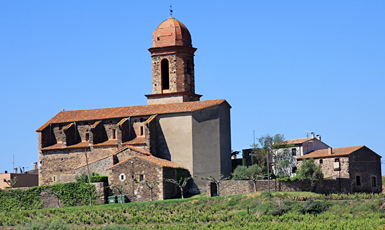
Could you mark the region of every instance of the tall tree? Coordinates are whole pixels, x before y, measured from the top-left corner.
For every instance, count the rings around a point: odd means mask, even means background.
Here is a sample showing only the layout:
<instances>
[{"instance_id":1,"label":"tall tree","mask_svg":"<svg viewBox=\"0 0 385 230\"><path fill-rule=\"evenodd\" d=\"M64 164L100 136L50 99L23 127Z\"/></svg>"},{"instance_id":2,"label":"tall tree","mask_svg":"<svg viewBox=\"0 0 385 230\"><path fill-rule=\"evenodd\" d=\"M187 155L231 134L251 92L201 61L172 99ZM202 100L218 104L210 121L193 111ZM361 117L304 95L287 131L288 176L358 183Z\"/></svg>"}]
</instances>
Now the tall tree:
<instances>
[{"instance_id":1,"label":"tall tree","mask_svg":"<svg viewBox=\"0 0 385 230\"><path fill-rule=\"evenodd\" d=\"M253 149L252 153L258 157L256 158L260 158L263 159L263 157L266 157L266 161L267 175L268 181L269 199L270 201L270 166L269 168L270 163L270 159L273 155L275 150L278 149L279 145L281 145L285 144L284 138L284 134L277 134L273 136L271 136L268 134L264 135L266 136L260 136L262 137L258 138L259 146L258 143L252 145ZM264 161L260 161L258 162L262 162Z\"/></svg>"},{"instance_id":2,"label":"tall tree","mask_svg":"<svg viewBox=\"0 0 385 230\"><path fill-rule=\"evenodd\" d=\"M321 165L318 164L318 165L315 164L313 159L312 158L308 160L305 160L307 159L302 160L300 168L297 172L297 176L302 179L306 179L310 180L311 184L311 191L314 192L318 183L321 182L324 176L321 169Z\"/></svg>"}]
</instances>

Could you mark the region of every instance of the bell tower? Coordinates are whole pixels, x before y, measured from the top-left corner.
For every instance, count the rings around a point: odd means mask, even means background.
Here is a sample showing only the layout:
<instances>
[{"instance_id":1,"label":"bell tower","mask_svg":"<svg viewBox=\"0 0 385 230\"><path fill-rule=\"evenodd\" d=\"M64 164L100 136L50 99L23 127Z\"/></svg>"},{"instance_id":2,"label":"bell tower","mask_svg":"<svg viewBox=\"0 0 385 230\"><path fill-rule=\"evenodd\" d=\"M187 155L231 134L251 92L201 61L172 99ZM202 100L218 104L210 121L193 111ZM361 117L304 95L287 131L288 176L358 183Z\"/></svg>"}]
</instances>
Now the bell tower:
<instances>
[{"instance_id":1,"label":"bell tower","mask_svg":"<svg viewBox=\"0 0 385 230\"><path fill-rule=\"evenodd\" d=\"M192 47L191 36L186 26L171 16L166 20L161 23L153 33L153 46L148 50L151 52L152 62L152 94L146 96L148 99L148 104L159 104L183 102L198 101L201 95L195 94L194 67L194 53L197 49Z\"/></svg>"}]
</instances>

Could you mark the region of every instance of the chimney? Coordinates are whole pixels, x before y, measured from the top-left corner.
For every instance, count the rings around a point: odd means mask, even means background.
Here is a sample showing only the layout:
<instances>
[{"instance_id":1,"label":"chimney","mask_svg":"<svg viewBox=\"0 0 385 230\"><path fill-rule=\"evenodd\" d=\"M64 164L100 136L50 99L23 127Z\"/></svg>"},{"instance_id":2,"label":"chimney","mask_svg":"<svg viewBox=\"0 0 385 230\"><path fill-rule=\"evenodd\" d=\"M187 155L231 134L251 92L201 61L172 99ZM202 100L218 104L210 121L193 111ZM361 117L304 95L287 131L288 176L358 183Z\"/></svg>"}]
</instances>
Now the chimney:
<instances>
[{"instance_id":1,"label":"chimney","mask_svg":"<svg viewBox=\"0 0 385 230\"><path fill-rule=\"evenodd\" d=\"M311 132L312 138L316 137L314 136L314 132Z\"/></svg>"},{"instance_id":2,"label":"chimney","mask_svg":"<svg viewBox=\"0 0 385 230\"><path fill-rule=\"evenodd\" d=\"M322 136L318 135L316 136L319 141L321 141L321 137Z\"/></svg>"},{"instance_id":3,"label":"chimney","mask_svg":"<svg viewBox=\"0 0 385 230\"><path fill-rule=\"evenodd\" d=\"M332 155L332 148L330 146L328 149L328 155Z\"/></svg>"},{"instance_id":4,"label":"chimney","mask_svg":"<svg viewBox=\"0 0 385 230\"><path fill-rule=\"evenodd\" d=\"M17 168L18 170L17 166L15 169L14 167L14 173L17 173Z\"/></svg>"},{"instance_id":5,"label":"chimney","mask_svg":"<svg viewBox=\"0 0 385 230\"><path fill-rule=\"evenodd\" d=\"M34 169L37 169L37 162L34 162L33 165L34 165Z\"/></svg>"}]
</instances>

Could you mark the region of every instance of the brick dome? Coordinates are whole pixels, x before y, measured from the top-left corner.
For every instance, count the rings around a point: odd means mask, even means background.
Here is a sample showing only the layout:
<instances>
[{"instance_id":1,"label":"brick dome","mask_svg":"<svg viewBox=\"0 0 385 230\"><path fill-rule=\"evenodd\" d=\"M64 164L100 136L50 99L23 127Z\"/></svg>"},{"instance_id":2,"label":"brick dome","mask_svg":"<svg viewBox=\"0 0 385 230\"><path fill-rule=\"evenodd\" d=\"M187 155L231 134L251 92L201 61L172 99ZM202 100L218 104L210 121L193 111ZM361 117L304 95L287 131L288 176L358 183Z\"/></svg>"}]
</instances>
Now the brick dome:
<instances>
[{"instance_id":1,"label":"brick dome","mask_svg":"<svg viewBox=\"0 0 385 230\"><path fill-rule=\"evenodd\" d=\"M169 17L169 18L161 23L153 33L153 48L157 47L178 46L183 46L192 47L191 38L191 37L190 33L185 25L179 21L172 17Z\"/></svg>"}]
</instances>

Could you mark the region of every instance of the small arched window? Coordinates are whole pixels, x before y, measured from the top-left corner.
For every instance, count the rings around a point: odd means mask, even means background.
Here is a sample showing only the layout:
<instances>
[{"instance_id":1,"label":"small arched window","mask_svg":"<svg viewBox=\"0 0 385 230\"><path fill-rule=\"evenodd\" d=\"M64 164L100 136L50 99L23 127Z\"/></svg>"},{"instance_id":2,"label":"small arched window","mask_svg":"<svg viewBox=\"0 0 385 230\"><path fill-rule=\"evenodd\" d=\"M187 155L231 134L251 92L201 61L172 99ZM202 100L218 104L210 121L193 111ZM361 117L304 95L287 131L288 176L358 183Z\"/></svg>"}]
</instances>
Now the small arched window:
<instances>
[{"instance_id":1,"label":"small arched window","mask_svg":"<svg viewBox=\"0 0 385 230\"><path fill-rule=\"evenodd\" d=\"M167 59L163 59L161 62L161 75L162 85L162 89L165 90L169 89L169 61Z\"/></svg>"}]
</instances>

